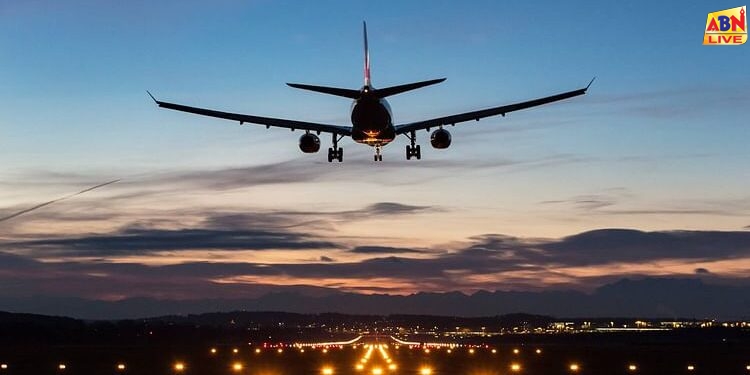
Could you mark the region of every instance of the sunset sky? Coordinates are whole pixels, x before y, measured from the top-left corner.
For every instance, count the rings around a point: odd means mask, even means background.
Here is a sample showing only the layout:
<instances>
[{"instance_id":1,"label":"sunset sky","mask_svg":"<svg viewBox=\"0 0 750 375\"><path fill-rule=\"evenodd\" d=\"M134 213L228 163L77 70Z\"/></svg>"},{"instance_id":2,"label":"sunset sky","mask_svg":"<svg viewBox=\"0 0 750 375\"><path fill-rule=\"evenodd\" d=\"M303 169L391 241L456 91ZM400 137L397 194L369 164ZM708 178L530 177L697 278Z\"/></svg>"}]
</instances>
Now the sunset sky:
<instances>
[{"instance_id":1,"label":"sunset sky","mask_svg":"<svg viewBox=\"0 0 750 375\"><path fill-rule=\"evenodd\" d=\"M735 2L569 2L427 1L149 1L0 1L0 218L117 179L122 180L0 222L0 296L60 295L112 300L138 296L181 299L256 296L281 286L308 285L358 292L386 292L574 289L587 291L620 277L697 276L723 283L750 284L750 74L750 46L712 47L701 45L707 12L743 5ZM429 132L418 132L422 161L404 160L405 137L384 148L383 163L372 163L372 149L344 139L345 162L328 164L325 153L302 155L296 144L301 134L158 109L146 94L147 89L162 100L229 111L349 126L349 100L291 89L286 82L358 88L362 85L362 20L368 23L373 84L376 88L447 76L443 84L388 98L397 124L494 106L580 88L598 77L586 96L450 128L454 143L447 151L429 148ZM322 151L330 146L330 137L322 137Z\"/></svg>"}]
</instances>

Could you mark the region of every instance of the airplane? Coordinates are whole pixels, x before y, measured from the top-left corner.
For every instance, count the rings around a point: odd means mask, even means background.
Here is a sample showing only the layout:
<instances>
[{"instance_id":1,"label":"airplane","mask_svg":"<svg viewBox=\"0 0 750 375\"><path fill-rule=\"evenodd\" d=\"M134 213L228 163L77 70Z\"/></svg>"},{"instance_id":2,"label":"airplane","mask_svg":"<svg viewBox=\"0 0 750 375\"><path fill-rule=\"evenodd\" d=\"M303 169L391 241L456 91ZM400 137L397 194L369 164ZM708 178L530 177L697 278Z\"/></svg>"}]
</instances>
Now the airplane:
<instances>
[{"instance_id":1,"label":"airplane","mask_svg":"<svg viewBox=\"0 0 750 375\"><path fill-rule=\"evenodd\" d=\"M356 142L375 148L374 161L382 161L381 149L394 140L396 136L405 135L411 142L406 147L406 159L421 159L421 147L417 143L416 131L435 129L430 136L430 144L436 149L447 149L451 143L451 133L443 127L450 125L500 115L504 117L507 113L550 103L585 94L595 78L591 80L586 87L536 99L474 111L409 123L394 125L392 113L386 98L387 97L442 82L447 78L442 78L405 84L378 89L371 84L370 63L366 23L363 21L364 53L364 84L359 90L294 83L286 83L290 87L353 99L350 116L352 126L317 123L225 112L160 101L147 91L148 95L159 107L206 116L237 121L241 124L248 123L291 129L306 131L299 139L299 148L304 153L317 153L320 148L319 133L328 133L332 135L332 147L328 149L328 162L343 162L343 149L337 145L343 138L349 136Z\"/></svg>"}]
</instances>

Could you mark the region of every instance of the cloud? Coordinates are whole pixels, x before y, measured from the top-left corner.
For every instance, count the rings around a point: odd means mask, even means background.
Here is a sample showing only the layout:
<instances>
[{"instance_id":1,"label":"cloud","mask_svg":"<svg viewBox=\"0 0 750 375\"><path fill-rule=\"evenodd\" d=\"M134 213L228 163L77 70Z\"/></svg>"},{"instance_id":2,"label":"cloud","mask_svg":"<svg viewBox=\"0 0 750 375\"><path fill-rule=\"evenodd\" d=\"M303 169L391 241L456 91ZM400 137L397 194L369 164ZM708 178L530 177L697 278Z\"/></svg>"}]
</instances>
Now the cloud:
<instances>
[{"instance_id":1,"label":"cloud","mask_svg":"<svg viewBox=\"0 0 750 375\"><path fill-rule=\"evenodd\" d=\"M209 250L270 250L289 249L293 250L308 249L334 249L342 246L330 241L317 239L312 236L284 231L248 230L184 229L167 230L163 229L126 229L112 234L11 242L1 243L0 247L8 249L31 249L41 253L71 256L91 256L104 257L118 255L136 255L164 251Z\"/></svg>"},{"instance_id":2,"label":"cloud","mask_svg":"<svg viewBox=\"0 0 750 375\"><path fill-rule=\"evenodd\" d=\"M415 253L420 254L429 253L429 251L410 248L397 247L381 246L356 246L350 250L350 252L360 254L396 254Z\"/></svg>"}]
</instances>

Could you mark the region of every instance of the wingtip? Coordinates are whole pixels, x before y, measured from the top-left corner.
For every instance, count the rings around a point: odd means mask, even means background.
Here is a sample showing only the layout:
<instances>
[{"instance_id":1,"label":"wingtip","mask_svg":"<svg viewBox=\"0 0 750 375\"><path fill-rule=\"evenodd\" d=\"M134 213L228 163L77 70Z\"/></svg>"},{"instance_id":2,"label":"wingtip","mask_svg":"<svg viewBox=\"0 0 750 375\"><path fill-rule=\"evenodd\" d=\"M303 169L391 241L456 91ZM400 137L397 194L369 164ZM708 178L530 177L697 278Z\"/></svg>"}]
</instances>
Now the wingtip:
<instances>
[{"instance_id":1,"label":"wingtip","mask_svg":"<svg viewBox=\"0 0 750 375\"><path fill-rule=\"evenodd\" d=\"M595 75L586 87L586 90L590 87L597 77Z\"/></svg>"},{"instance_id":2,"label":"wingtip","mask_svg":"<svg viewBox=\"0 0 750 375\"><path fill-rule=\"evenodd\" d=\"M155 97L148 91L150 90L146 90L147 93L156 104L160 103L155 99Z\"/></svg>"}]
</instances>

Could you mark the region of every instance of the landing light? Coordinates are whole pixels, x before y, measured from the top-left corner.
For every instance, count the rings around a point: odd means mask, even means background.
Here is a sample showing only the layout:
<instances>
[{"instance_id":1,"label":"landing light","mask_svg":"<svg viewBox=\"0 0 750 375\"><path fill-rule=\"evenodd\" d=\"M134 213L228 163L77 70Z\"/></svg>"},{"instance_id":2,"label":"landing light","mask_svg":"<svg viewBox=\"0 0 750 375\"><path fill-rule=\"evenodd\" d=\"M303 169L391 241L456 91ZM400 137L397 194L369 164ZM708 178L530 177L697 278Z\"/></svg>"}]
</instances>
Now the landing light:
<instances>
[{"instance_id":1,"label":"landing light","mask_svg":"<svg viewBox=\"0 0 750 375\"><path fill-rule=\"evenodd\" d=\"M8 369L8 365L4 363L2 364L0 364L0 369L4 370ZM749 365L748 367L750 367Z\"/></svg>"}]
</instances>

